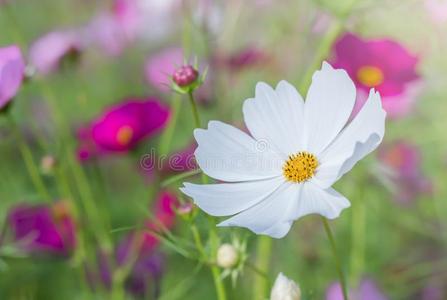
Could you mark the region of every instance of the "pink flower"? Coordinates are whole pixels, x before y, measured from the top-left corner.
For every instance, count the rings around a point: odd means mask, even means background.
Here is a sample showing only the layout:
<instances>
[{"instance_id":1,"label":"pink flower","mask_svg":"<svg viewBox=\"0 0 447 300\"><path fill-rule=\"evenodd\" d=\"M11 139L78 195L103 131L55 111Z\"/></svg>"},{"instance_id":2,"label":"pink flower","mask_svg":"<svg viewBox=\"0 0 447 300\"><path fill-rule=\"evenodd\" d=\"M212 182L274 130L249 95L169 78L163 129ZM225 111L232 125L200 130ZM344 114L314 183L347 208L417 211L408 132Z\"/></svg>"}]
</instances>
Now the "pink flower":
<instances>
[{"instance_id":1,"label":"pink flower","mask_svg":"<svg viewBox=\"0 0 447 300\"><path fill-rule=\"evenodd\" d=\"M25 64L20 50L17 46L13 45L6 47L0 48L0 110L6 106L12 99L16 94L22 82L24 74Z\"/></svg>"},{"instance_id":2,"label":"pink flower","mask_svg":"<svg viewBox=\"0 0 447 300\"><path fill-rule=\"evenodd\" d=\"M333 61L334 67L345 69L353 80L360 92L358 107L362 105L362 94L369 93L370 88L374 88L381 93L384 108L392 116L402 115L404 111L408 111L410 105L414 98L409 95L408 88L409 84L415 83L419 76L416 70L419 58L411 54L402 46L396 42L388 39L364 40L357 36L347 33L335 44L334 53L335 57Z\"/></svg>"},{"instance_id":3,"label":"pink flower","mask_svg":"<svg viewBox=\"0 0 447 300\"><path fill-rule=\"evenodd\" d=\"M232 54L227 56L218 57L218 63L226 67L232 71L238 71L254 66L258 65L264 62L270 58L261 49L254 47L247 47Z\"/></svg>"},{"instance_id":4,"label":"pink flower","mask_svg":"<svg viewBox=\"0 0 447 300\"><path fill-rule=\"evenodd\" d=\"M156 98L149 98L145 99L131 99L110 108L88 126L80 129L78 135L80 146L78 149L78 155L81 161L97 155L113 152L126 152L134 148L140 141L153 135L160 131L168 121L170 113L168 107L163 104Z\"/></svg>"},{"instance_id":5,"label":"pink flower","mask_svg":"<svg viewBox=\"0 0 447 300\"><path fill-rule=\"evenodd\" d=\"M413 144L403 141L397 141L393 143L382 147L379 152L379 158L391 171L391 180L395 188L395 199L400 203L411 203L415 198L421 194L427 194L431 193L432 187L430 182L423 174L421 168L421 157L420 150Z\"/></svg>"},{"instance_id":6,"label":"pink flower","mask_svg":"<svg viewBox=\"0 0 447 300\"><path fill-rule=\"evenodd\" d=\"M178 67L183 64L184 57L183 50L180 48L172 47L174 48L168 48L150 57L146 63L145 68L145 73L147 81L153 86L162 92L168 92L170 89L170 79Z\"/></svg>"},{"instance_id":7,"label":"pink flower","mask_svg":"<svg viewBox=\"0 0 447 300\"><path fill-rule=\"evenodd\" d=\"M65 58L75 58L81 52L82 48L81 40L77 32L71 31L54 31L56 32L51 32L43 36L33 43L30 48L29 57L31 65L35 67L38 72L45 75L57 70Z\"/></svg>"},{"instance_id":8,"label":"pink flower","mask_svg":"<svg viewBox=\"0 0 447 300\"><path fill-rule=\"evenodd\" d=\"M388 298L380 291L375 282L369 279L365 279L361 281L361 282L358 288L354 290L350 291L350 298L356 300L387 300ZM341 287L339 283L334 283L327 288L326 296L326 300L343 300L343 296Z\"/></svg>"},{"instance_id":9,"label":"pink flower","mask_svg":"<svg viewBox=\"0 0 447 300\"><path fill-rule=\"evenodd\" d=\"M23 204L18 206L11 210L8 217L8 222L18 246L29 252L36 253L47 253L65 255L71 254L76 244L76 230L73 218L69 208L68 203L61 201L50 206L46 205L35 205Z\"/></svg>"},{"instance_id":10,"label":"pink flower","mask_svg":"<svg viewBox=\"0 0 447 300\"><path fill-rule=\"evenodd\" d=\"M447 21L447 0L425 0L425 6L428 12L430 13L432 20L438 23L443 23Z\"/></svg>"},{"instance_id":11,"label":"pink flower","mask_svg":"<svg viewBox=\"0 0 447 300\"><path fill-rule=\"evenodd\" d=\"M87 44L92 45L98 48L106 54L110 56L119 56L131 41L130 37L126 31L117 20L113 14L108 13L104 13L97 16L86 26L84 36Z\"/></svg>"}]
</instances>

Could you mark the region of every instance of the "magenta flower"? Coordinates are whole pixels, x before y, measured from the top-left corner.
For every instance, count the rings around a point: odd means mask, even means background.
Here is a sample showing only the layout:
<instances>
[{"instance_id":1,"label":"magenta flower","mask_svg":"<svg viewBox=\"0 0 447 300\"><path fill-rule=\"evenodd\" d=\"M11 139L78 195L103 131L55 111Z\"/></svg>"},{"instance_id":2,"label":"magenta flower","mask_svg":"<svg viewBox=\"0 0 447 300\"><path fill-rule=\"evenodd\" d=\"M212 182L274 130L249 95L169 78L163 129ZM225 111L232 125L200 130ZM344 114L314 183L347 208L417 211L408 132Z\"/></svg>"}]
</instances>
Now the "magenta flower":
<instances>
[{"instance_id":1,"label":"magenta flower","mask_svg":"<svg viewBox=\"0 0 447 300\"><path fill-rule=\"evenodd\" d=\"M154 135L162 129L168 121L170 115L169 108L163 104L156 98L149 98L145 99L131 99L108 109L88 126L80 129L78 135L80 143L78 150L78 156L81 160L85 160L91 157L112 152L126 152L136 147L138 143L144 139Z\"/></svg>"},{"instance_id":2,"label":"magenta flower","mask_svg":"<svg viewBox=\"0 0 447 300\"><path fill-rule=\"evenodd\" d=\"M162 92L168 92L170 89L171 80L170 79L178 67L182 65L184 58L182 49L173 47L164 50L150 57L146 63L145 68L145 73L147 81L153 86Z\"/></svg>"},{"instance_id":3,"label":"magenta flower","mask_svg":"<svg viewBox=\"0 0 447 300\"><path fill-rule=\"evenodd\" d=\"M404 141L397 141L393 143L382 147L379 152L379 158L391 172L390 179L394 187L394 197L396 201L403 204L410 203L418 196L422 194L427 194L431 193L432 187L431 183L423 174L421 168L421 154L419 148L412 144Z\"/></svg>"},{"instance_id":4,"label":"magenta flower","mask_svg":"<svg viewBox=\"0 0 447 300\"><path fill-rule=\"evenodd\" d=\"M370 89L374 88L379 91L382 97L383 106L390 116L397 116L402 115L406 112L413 99L409 94L408 90L409 85L415 83L419 76L416 69L419 59L401 45L394 41L386 39L368 40L364 40L357 36L347 33L335 44L334 55L335 57L333 61L334 67L345 69L356 84L360 94L357 106L362 106L364 101L362 95L367 95Z\"/></svg>"},{"instance_id":5,"label":"magenta flower","mask_svg":"<svg viewBox=\"0 0 447 300\"><path fill-rule=\"evenodd\" d=\"M0 110L4 108L12 99L16 94L22 82L24 74L25 64L20 49L15 45L6 47L0 48Z\"/></svg>"},{"instance_id":6,"label":"magenta flower","mask_svg":"<svg viewBox=\"0 0 447 300\"><path fill-rule=\"evenodd\" d=\"M83 49L81 40L77 32L73 31L54 31L56 32L51 32L41 37L31 45L29 55L31 65L35 67L38 72L45 75L55 71L58 69L65 59L75 59Z\"/></svg>"},{"instance_id":7,"label":"magenta flower","mask_svg":"<svg viewBox=\"0 0 447 300\"><path fill-rule=\"evenodd\" d=\"M50 206L46 205L35 205L23 204L16 207L11 210L8 216L8 222L17 245L25 251L36 254L41 253L64 255L68 255L73 251L76 244L76 229L74 221L67 203L61 201Z\"/></svg>"},{"instance_id":8,"label":"magenta flower","mask_svg":"<svg viewBox=\"0 0 447 300\"><path fill-rule=\"evenodd\" d=\"M362 280L357 289L353 290L349 293L351 299L358 300L387 300L388 298L382 293L373 280L367 279ZM329 286L326 292L326 300L344 300L341 287L339 283L334 283Z\"/></svg>"}]
</instances>

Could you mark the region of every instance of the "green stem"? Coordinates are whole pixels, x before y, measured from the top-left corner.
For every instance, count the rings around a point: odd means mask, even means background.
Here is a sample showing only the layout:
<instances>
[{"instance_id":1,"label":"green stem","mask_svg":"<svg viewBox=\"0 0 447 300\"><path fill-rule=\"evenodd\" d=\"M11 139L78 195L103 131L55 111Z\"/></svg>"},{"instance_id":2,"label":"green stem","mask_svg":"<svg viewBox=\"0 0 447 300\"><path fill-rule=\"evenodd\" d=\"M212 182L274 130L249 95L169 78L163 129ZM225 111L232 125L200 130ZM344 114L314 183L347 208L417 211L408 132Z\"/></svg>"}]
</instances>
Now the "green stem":
<instances>
[{"instance_id":1,"label":"green stem","mask_svg":"<svg viewBox=\"0 0 447 300\"><path fill-rule=\"evenodd\" d=\"M33 158L32 153L29 147L25 141L20 130L17 125L13 117L10 112L6 112L12 128L13 128L14 133L18 143L20 153L21 153L22 157L31 180L37 191L45 201L51 201L50 195L39 173L39 169L35 163Z\"/></svg>"},{"instance_id":2,"label":"green stem","mask_svg":"<svg viewBox=\"0 0 447 300\"><path fill-rule=\"evenodd\" d=\"M366 224L365 203L361 197L360 202L353 203L352 212L352 238L351 251L350 274L350 279L352 286L357 286L360 277L363 271L364 266L365 252L365 232Z\"/></svg>"},{"instance_id":3,"label":"green stem","mask_svg":"<svg viewBox=\"0 0 447 300\"><path fill-rule=\"evenodd\" d=\"M203 244L201 238L200 234L196 225L195 224L191 224L190 226L193 236L196 247L200 254L202 260L203 259L207 256L206 255Z\"/></svg>"},{"instance_id":4,"label":"green stem","mask_svg":"<svg viewBox=\"0 0 447 300\"><path fill-rule=\"evenodd\" d=\"M190 103L196 128L201 128L201 122L197 107L192 91L191 90L188 94L188 98Z\"/></svg>"},{"instance_id":5,"label":"green stem","mask_svg":"<svg viewBox=\"0 0 447 300\"><path fill-rule=\"evenodd\" d=\"M307 90L310 85L313 73L319 68L323 60L327 58L330 52L332 44L340 33L343 28L344 21L340 20L336 20L334 25L331 27L323 38L316 51L314 57L313 62L306 72L303 76L301 81L299 85L299 91L304 94Z\"/></svg>"},{"instance_id":6,"label":"green stem","mask_svg":"<svg viewBox=\"0 0 447 300\"><path fill-rule=\"evenodd\" d=\"M172 114L169 122L160 139L160 143L159 154L162 155L167 155L169 151L172 139L174 133L182 103L183 102L181 98L178 94L173 94L175 95L172 102L171 107Z\"/></svg>"},{"instance_id":7,"label":"green stem","mask_svg":"<svg viewBox=\"0 0 447 300\"><path fill-rule=\"evenodd\" d=\"M192 176L197 175L201 173L201 170L199 169L195 170L194 170L182 173L171 177L161 182L161 187L165 188L172 184L173 184L179 181Z\"/></svg>"},{"instance_id":8,"label":"green stem","mask_svg":"<svg viewBox=\"0 0 447 300\"><path fill-rule=\"evenodd\" d=\"M303 76L301 81L299 85L299 91L302 93L306 92L311 82L312 76L315 70L319 69L322 61L328 57L334 42L343 29L346 21L350 14L350 13L356 4L357 0L351 0L346 5L345 11L340 14L337 19L334 23L328 30L319 45L316 51L314 57L313 62L306 72Z\"/></svg>"},{"instance_id":9,"label":"green stem","mask_svg":"<svg viewBox=\"0 0 447 300\"><path fill-rule=\"evenodd\" d=\"M219 244L219 239L216 230L216 225L214 220L211 216L208 218L209 222L209 236L211 247L211 260L214 261L216 260L217 249ZM218 266L213 265L210 266L216 290L218 300L226 300L226 294L224 286L220 275L220 271ZM201 128L201 122L196 103L192 91L188 92L188 98L190 103L196 128ZM202 172L202 183L208 183L208 179L206 175Z\"/></svg>"},{"instance_id":10,"label":"green stem","mask_svg":"<svg viewBox=\"0 0 447 300\"><path fill-rule=\"evenodd\" d=\"M257 244L257 249L256 260L255 264L258 270L262 272L266 273L269 268L271 254L272 248L272 239L267 236L259 236ZM266 294L268 290L268 286L269 282L267 278L257 276L255 279L253 294L253 299L266 299Z\"/></svg>"},{"instance_id":11,"label":"green stem","mask_svg":"<svg viewBox=\"0 0 447 300\"><path fill-rule=\"evenodd\" d=\"M210 227L209 232L209 236L211 248L211 260L216 262L217 250L219 243L219 239L216 230L216 225L214 220L210 215L208 219L209 221L209 225ZM219 267L215 265L210 266L216 290L218 300L226 300L226 294L222 279L220 275L220 271Z\"/></svg>"},{"instance_id":12,"label":"green stem","mask_svg":"<svg viewBox=\"0 0 447 300\"><path fill-rule=\"evenodd\" d=\"M339 279L342 288L343 296L344 300L348 300L349 299L348 295L346 282L344 274L342 268L341 261L338 254L334 237L330 228L328 221L325 217L321 217L324 227L325 231L330 242L335 261Z\"/></svg>"}]
</instances>

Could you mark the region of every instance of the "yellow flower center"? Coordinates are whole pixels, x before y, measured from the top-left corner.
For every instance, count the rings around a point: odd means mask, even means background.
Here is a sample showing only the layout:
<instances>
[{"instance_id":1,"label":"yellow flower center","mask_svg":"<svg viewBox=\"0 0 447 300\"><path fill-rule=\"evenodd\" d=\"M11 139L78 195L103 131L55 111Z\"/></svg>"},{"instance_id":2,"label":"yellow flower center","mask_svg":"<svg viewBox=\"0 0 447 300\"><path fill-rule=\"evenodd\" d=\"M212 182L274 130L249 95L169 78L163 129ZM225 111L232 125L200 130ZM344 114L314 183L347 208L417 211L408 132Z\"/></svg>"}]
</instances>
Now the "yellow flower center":
<instances>
[{"instance_id":1,"label":"yellow flower center","mask_svg":"<svg viewBox=\"0 0 447 300\"><path fill-rule=\"evenodd\" d=\"M381 84L384 80L384 75L382 71L378 68L374 66L368 66L368 65L360 68L357 72L357 77L359 81L363 84L368 87L375 87Z\"/></svg>"},{"instance_id":2,"label":"yellow flower center","mask_svg":"<svg viewBox=\"0 0 447 300\"><path fill-rule=\"evenodd\" d=\"M283 173L286 179L289 181L297 183L303 182L309 179L314 175L315 171L318 166L318 162L317 158L313 154L303 151L296 154L290 155L288 159L285 163L283 167Z\"/></svg>"},{"instance_id":3,"label":"yellow flower center","mask_svg":"<svg viewBox=\"0 0 447 300\"><path fill-rule=\"evenodd\" d=\"M120 128L117 133L117 141L120 145L124 146L128 145L131 140L133 136L133 130L130 126L126 125Z\"/></svg>"}]
</instances>

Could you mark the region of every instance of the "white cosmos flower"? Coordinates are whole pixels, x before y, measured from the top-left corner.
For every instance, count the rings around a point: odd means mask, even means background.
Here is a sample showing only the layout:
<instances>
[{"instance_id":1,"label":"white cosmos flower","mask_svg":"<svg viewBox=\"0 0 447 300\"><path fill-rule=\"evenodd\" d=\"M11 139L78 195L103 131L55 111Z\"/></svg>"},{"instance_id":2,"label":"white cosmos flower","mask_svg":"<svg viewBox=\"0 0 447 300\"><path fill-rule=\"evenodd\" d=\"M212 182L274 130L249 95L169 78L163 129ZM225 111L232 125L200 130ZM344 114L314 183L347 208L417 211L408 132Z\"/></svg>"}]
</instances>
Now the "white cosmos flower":
<instances>
[{"instance_id":1,"label":"white cosmos flower","mask_svg":"<svg viewBox=\"0 0 447 300\"><path fill-rule=\"evenodd\" d=\"M202 210L213 216L232 216L218 225L246 227L256 233L281 238L287 234L294 220L309 214L319 214L329 219L337 218L343 209L350 206L350 201L330 187L360 160L376 148L383 139L386 113L382 108L380 95L372 89L368 99L359 113L349 122L356 98L356 89L352 81L344 70L333 69L328 63L324 62L321 70L314 73L305 103L295 88L285 81L280 81L275 90L264 83L257 83L255 98L246 100L243 106L244 119L251 136L236 128L218 121L210 121L207 129L195 129L194 135L198 145L195 154L198 165L208 176L226 183L199 185L185 182L182 192L191 197Z\"/></svg>"}]
</instances>

